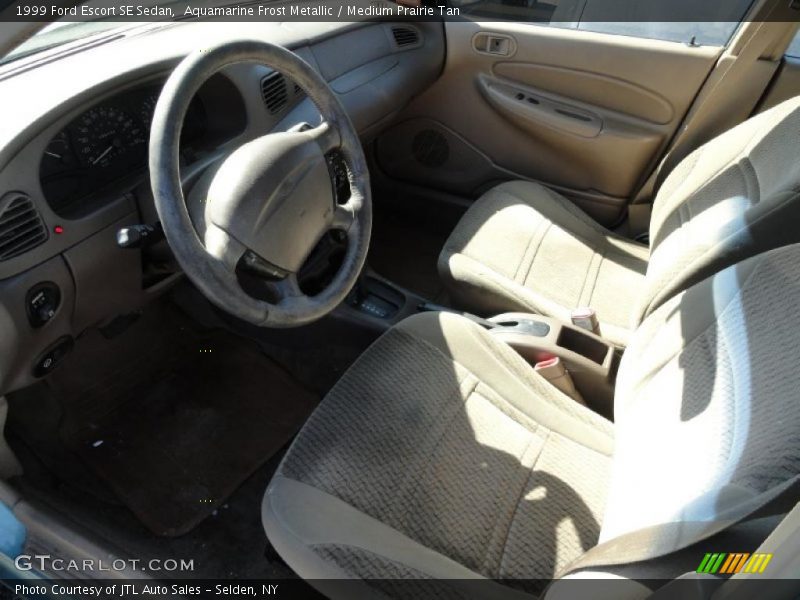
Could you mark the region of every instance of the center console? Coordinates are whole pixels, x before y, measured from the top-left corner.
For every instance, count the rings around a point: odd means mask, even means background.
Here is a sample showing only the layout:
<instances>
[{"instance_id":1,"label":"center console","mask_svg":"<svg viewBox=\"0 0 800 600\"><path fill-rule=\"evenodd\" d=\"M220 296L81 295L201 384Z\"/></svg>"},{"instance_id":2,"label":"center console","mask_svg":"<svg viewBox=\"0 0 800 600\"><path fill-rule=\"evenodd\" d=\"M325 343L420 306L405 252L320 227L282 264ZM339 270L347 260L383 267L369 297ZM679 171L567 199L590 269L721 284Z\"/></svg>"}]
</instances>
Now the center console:
<instances>
[{"instance_id":1,"label":"center console","mask_svg":"<svg viewBox=\"0 0 800 600\"><path fill-rule=\"evenodd\" d=\"M613 401L615 380L620 356L615 346L591 332L556 319L527 313L504 313L488 320L494 325L489 331L491 335L511 346L532 365L558 357L569 373L578 391L592 409L608 418L613 416Z\"/></svg>"},{"instance_id":2,"label":"center console","mask_svg":"<svg viewBox=\"0 0 800 600\"><path fill-rule=\"evenodd\" d=\"M612 419L614 389L620 354L615 346L590 331L556 319L528 313L506 313L487 319L461 313L475 321L488 330L491 335L510 346L528 362L537 368L556 359L567 373L578 393L574 396L596 412L608 418ZM376 336L408 317L422 311L441 311L458 312L450 308L433 304L367 269L343 303L335 311L335 315L364 331L371 331Z\"/></svg>"}]
</instances>

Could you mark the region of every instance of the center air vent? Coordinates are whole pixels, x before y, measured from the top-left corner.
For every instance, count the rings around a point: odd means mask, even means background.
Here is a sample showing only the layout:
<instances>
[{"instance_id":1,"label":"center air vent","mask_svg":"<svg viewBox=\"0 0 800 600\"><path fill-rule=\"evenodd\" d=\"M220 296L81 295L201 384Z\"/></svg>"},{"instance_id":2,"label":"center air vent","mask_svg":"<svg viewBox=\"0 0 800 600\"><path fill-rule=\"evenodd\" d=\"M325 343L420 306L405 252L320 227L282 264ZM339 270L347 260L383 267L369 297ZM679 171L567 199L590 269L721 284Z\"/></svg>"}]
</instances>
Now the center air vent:
<instances>
[{"instance_id":1,"label":"center air vent","mask_svg":"<svg viewBox=\"0 0 800 600\"><path fill-rule=\"evenodd\" d=\"M276 114L285 108L288 102L288 91L285 78L280 72L275 71L264 77L261 81L261 89L264 102L267 108L271 114Z\"/></svg>"},{"instance_id":2,"label":"center air vent","mask_svg":"<svg viewBox=\"0 0 800 600\"><path fill-rule=\"evenodd\" d=\"M48 235L40 216L32 202L28 197L18 194L12 194L0 199L0 262L16 257L30 250L46 241Z\"/></svg>"},{"instance_id":3,"label":"center air vent","mask_svg":"<svg viewBox=\"0 0 800 600\"><path fill-rule=\"evenodd\" d=\"M415 46L420 43L420 34L416 29L409 27L401 26L392 27L392 34L397 46L402 48L404 47Z\"/></svg>"}]
</instances>

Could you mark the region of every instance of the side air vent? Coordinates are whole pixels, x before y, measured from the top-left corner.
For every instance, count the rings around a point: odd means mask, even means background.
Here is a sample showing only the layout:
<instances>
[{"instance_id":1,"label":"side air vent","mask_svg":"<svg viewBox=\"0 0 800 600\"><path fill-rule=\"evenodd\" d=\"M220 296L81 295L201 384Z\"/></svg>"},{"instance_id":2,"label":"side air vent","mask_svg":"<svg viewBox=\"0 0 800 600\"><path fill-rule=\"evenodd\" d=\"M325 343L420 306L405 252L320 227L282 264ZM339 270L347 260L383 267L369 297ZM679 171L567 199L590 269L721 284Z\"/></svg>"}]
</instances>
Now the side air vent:
<instances>
[{"instance_id":1,"label":"side air vent","mask_svg":"<svg viewBox=\"0 0 800 600\"><path fill-rule=\"evenodd\" d=\"M18 194L13 194L0 199L0 262L7 260L20 255L43 243L48 237L46 229L37 210L30 199L26 196Z\"/></svg>"},{"instance_id":2,"label":"side air vent","mask_svg":"<svg viewBox=\"0 0 800 600\"><path fill-rule=\"evenodd\" d=\"M264 77L261 81L261 89L264 102L268 110L272 114L277 114L286 107L289 97L286 81L283 75L279 72L275 71Z\"/></svg>"},{"instance_id":3,"label":"side air vent","mask_svg":"<svg viewBox=\"0 0 800 600\"><path fill-rule=\"evenodd\" d=\"M392 27L392 34L397 46L401 48L418 45L420 42L420 34L416 29L409 27L395 26L397 27Z\"/></svg>"}]
</instances>

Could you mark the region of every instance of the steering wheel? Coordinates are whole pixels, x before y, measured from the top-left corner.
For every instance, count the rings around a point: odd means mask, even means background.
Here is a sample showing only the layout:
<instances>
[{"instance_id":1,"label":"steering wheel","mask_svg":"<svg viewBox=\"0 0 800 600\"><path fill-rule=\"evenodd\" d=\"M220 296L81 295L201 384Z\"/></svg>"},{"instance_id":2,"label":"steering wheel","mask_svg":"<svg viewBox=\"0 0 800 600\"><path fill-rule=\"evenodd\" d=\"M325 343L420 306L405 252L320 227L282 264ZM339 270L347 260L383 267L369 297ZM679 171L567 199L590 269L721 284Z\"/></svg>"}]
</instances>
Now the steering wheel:
<instances>
[{"instance_id":1,"label":"steering wheel","mask_svg":"<svg viewBox=\"0 0 800 600\"><path fill-rule=\"evenodd\" d=\"M341 103L322 77L311 66L294 53L276 45L257 41L236 41L192 53L178 65L163 88L152 121L149 150L149 171L156 208L171 248L188 277L214 304L246 321L263 327L289 327L302 325L324 316L342 302L353 286L365 262L371 231L371 195L366 161L356 131ZM179 158L180 135L186 111L196 92L209 77L227 66L244 62L260 63L284 74L304 89L322 115L322 123L313 129L268 134L243 144L224 158L211 175L204 204L205 228L199 235L190 217L181 184ZM296 275L322 236L333 229L346 233L347 249L337 273L322 291L310 297L301 290ZM346 203L338 205L325 156L335 149L342 155L348 173L351 194ZM243 268L258 274L269 292L269 300L257 299L243 291L236 271Z\"/></svg>"}]
</instances>

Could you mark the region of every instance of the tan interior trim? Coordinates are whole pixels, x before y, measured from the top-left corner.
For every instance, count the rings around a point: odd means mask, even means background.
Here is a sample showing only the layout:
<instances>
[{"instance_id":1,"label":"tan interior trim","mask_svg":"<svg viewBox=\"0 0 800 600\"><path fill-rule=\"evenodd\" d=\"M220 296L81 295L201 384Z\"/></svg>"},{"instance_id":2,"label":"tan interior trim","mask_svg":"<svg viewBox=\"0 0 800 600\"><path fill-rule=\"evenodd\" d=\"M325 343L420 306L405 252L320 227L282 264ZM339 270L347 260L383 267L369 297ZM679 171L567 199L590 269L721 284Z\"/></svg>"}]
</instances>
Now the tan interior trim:
<instances>
[{"instance_id":1,"label":"tan interior trim","mask_svg":"<svg viewBox=\"0 0 800 600\"><path fill-rule=\"evenodd\" d=\"M755 6L748 18L753 19L743 23L709 75L662 160L641 186L632 203L650 203L664 177L693 150L727 130L737 125L751 116L780 66L784 54L798 28L797 13L781 0L764 0Z\"/></svg>"},{"instance_id":2,"label":"tan interior trim","mask_svg":"<svg viewBox=\"0 0 800 600\"><path fill-rule=\"evenodd\" d=\"M783 60L780 69L771 83L769 88L760 102L755 112L760 113L770 109L787 100L800 94L800 59L786 55Z\"/></svg>"},{"instance_id":3,"label":"tan interior trim","mask_svg":"<svg viewBox=\"0 0 800 600\"><path fill-rule=\"evenodd\" d=\"M598 221L608 226L616 224L641 182L642 173L653 169L723 50L720 46L690 46L677 42L507 21L446 22L447 58L441 78L411 103L376 143L377 162L390 178L472 198L477 197L490 184L510 178L537 181L562 192ZM406 151L418 136L440 140L442 161L432 166ZM516 41L508 54L488 54L474 42L489 36Z\"/></svg>"}]
</instances>

